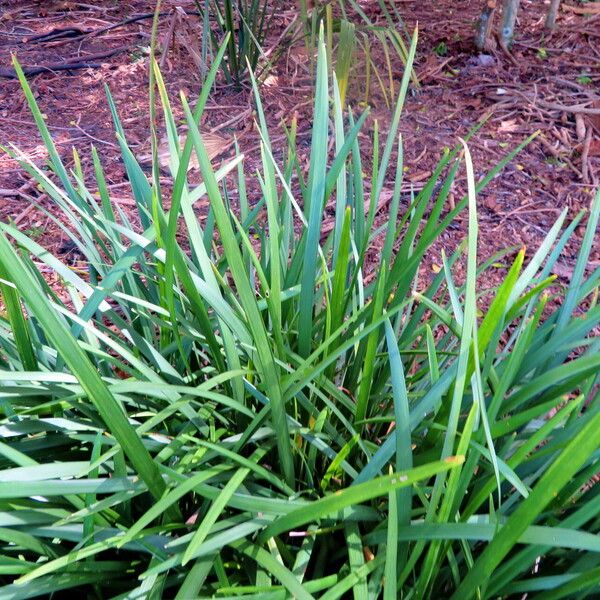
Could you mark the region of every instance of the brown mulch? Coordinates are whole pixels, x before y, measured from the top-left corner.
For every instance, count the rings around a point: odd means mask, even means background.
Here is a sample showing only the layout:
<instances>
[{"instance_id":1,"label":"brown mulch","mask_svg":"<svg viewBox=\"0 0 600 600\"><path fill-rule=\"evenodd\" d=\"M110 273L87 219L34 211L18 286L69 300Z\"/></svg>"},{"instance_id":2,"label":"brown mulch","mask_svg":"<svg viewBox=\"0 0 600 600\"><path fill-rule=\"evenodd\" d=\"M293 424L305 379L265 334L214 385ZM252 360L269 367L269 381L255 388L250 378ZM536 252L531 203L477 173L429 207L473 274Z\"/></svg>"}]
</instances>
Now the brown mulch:
<instances>
[{"instance_id":1,"label":"brown mulch","mask_svg":"<svg viewBox=\"0 0 600 600\"><path fill-rule=\"evenodd\" d=\"M482 56L473 47L473 28L481 3L470 0L398 1L398 7L410 31L418 21L420 33L416 70L422 85L411 90L401 124L405 150L405 201L409 200L411 187L418 190L431 173L444 147L453 145L487 114L491 116L469 144L479 178L512 148L538 129L541 133L479 197L481 258L487 258L503 247L524 245L534 249L565 206L572 216L588 207L600 178L600 15L590 18L571 11L560 12L558 29L550 38L543 28L545 4L537 0L523 0L517 38L510 57L498 49ZM154 10L151 0L88 3L49 1L0 1L0 74L9 74L11 54L16 54L21 65L44 68L28 79L66 165L73 165L72 148L77 148L90 188L94 188L89 145L98 147L114 202L133 212L131 196L117 146L104 90L106 84L115 99L132 151L141 159L149 153L147 82L151 19L133 20ZM289 124L293 115L298 119L300 160L308 161L311 121L312 79L302 42L284 51L261 92L272 131L276 156L281 156L287 143L280 122ZM208 102L202 128L216 137L215 165L231 156L234 135L246 155L247 173L252 173L260 160L257 134L253 126L251 90L231 87L221 80ZM8 155L0 152L0 219L13 221L51 251L65 256L70 250L61 228L31 202L52 208ZM17 81L3 76L0 80L0 143L16 145L40 165L45 161L44 149ZM202 29L194 15L185 18L163 58L162 72L174 104L180 89L191 99L198 94L201 79L188 47L194 47ZM372 109L361 143L368 148L373 120L377 118L384 132L391 116L386 97L374 79L368 99ZM429 254L426 269L437 270L442 246L451 252L464 236L466 220L459 218ZM265 47L278 40L297 14L295 1L277 13ZM359 110L364 99L364 61L358 56L348 98ZM159 39L169 31L175 6L194 12L195 3L187 0L164 1ZM571 274L577 246L572 243L555 273L565 281ZM362 0L361 5L373 21L383 22L377 0ZM459 200L465 189L464 174L456 182L451 199ZM374 64L385 65L381 47L373 43ZM397 90L402 74L402 65L394 63L392 77ZM600 266L600 247L593 249L590 267ZM387 87L387 70L382 68L382 80ZM386 219L382 210L378 223ZM371 260L377 264L376 249Z\"/></svg>"}]
</instances>

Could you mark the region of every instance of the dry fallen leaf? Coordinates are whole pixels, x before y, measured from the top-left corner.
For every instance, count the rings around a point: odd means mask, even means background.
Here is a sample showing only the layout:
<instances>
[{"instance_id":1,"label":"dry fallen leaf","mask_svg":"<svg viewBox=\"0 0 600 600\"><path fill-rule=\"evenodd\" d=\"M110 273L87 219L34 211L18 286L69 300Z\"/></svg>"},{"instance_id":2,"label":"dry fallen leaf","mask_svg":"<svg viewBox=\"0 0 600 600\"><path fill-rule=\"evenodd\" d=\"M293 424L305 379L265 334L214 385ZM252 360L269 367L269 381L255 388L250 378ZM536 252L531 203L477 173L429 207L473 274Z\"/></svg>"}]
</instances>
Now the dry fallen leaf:
<instances>
[{"instance_id":1,"label":"dry fallen leaf","mask_svg":"<svg viewBox=\"0 0 600 600\"><path fill-rule=\"evenodd\" d=\"M273 75L268 75L262 84L266 87L275 87L279 85L279 79L278 77Z\"/></svg>"},{"instance_id":2,"label":"dry fallen leaf","mask_svg":"<svg viewBox=\"0 0 600 600\"><path fill-rule=\"evenodd\" d=\"M483 203L490 211L497 212L499 211L499 206L497 201L495 197L491 196L490 196L486 198L485 199Z\"/></svg>"},{"instance_id":3,"label":"dry fallen leaf","mask_svg":"<svg viewBox=\"0 0 600 600\"><path fill-rule=\"evenodd\" d=\"M519 126L515 118L510 120L502 121L497 129L498 133L511 133L518 130Z\"/></svg>"},{"instance_id":4,"label":"dry fallen leaf","mask_svg":"<svg viewBox=\"0 0 600 600\"><path fill-rule=\"evenodd\" d=\"M577 113L575 114L576 128L577 138L580 143L584 140L586 133L586 127L583 115Z\"/></svg>"},{"instance_id":5,"label":"dry fallen leaf","mask_svg":"<svg viewBox=\"0 0 600 600\"><path fill-rule=\"evenodd\" d=\"M214 133L209 132L201 133L201 134L208 157L211 161L228 149L231 144L231 140ZM167 137L165 136L160 140L158 151L158 159L160 167L166 170L169 168L170 151ZM192 152L187 170L198 170L200 169L195 152ZM139 155L138 159L145 165L151 164L152 158L151 154ZM186 138L185 134L180 134L179 139L180 148L183 150Z\"/></svg>"}]
</instances>

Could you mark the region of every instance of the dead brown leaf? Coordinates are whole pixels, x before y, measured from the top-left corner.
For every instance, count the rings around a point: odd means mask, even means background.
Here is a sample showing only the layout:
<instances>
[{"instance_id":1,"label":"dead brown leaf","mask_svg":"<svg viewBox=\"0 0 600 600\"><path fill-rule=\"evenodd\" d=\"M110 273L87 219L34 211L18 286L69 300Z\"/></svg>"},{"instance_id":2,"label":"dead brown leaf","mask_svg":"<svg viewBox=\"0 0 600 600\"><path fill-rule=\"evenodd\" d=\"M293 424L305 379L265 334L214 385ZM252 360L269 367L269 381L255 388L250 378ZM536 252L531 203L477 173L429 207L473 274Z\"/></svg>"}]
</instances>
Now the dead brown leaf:
<instances>
[{"instance_id":1,"label":"dead brown leaf","mask_svg":"<svg viewBox=\"0 0 600 600\"><path fill-rule=\"evenodd\" d=\"M232 140L211 132L201 132L202 139L209 159L211 161L227 150L231 146ZM167 137L163 137L159 143L158 154L158 158L159 164L162 169L168 170L169 166L169 160L171 154ZM187 170L200 170L199 164L195 153L192 153ZM148 154L138 156L138 159L145 165L151 164L152 156ZM184 133L179 136L180 149L183 150L186 137Z\"/></svg>"},{"instance_id":2,"label":"dead brown leaf","mask_svg":"<svg viewBox=\"0 0 600 600\"><path fill-rule=\"evenodd\" d=\"M498 128L498 133L513 133L519 129L519 125L515 119L509 119L511 120L501 121L501 122Z\"/></svg>"}]
</instances>

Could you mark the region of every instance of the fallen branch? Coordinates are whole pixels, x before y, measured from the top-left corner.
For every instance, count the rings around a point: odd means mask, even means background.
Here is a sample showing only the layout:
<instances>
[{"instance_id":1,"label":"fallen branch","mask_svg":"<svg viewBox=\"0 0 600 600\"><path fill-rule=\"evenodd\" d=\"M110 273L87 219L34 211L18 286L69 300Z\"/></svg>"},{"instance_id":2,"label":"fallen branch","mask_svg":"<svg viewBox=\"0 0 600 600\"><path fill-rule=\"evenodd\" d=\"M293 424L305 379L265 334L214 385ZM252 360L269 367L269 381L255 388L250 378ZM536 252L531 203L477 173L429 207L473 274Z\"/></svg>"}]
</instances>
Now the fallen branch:
<instances>
[{"instance_id":1,"label":"fallen branch","mask_svg":"<svg viewBox=\"0 0 600 600\"><path fill-rule=\"evenodd\" d=\"M575 114L600 115L600 108L594 108L587 106L588 103L569 106L545 101L538 99L529 101L535 106L536 104L542 107L563 112Z\"/></svg>"},{"instance_id":2,"label":"fallen branch","mask_svg":"<svg viewBox=\"0 0 600 600\"><path fill-rule=\"evenodd\" d=\"M576 6L565 4L562 9L572 12L576 14L585 15L595 15L600 14L600 5L596 4L589 4L586 6Z\"/></svg>"},{"instance_id":3,"label":"fallen branch","mask_svg":"<svg viewBox=\"0 0 600 600\"><path fill-rule=\"evenodd\" d=\"M55 29L47 33L26 38L23 39L22 43L42 43L61 40L75 41L83 37L98 35L122 27L126 25L153 18L155 13L144 13L101 28L86 30L72 27L68 28ZM185 15L190 15L201 16L198 11L185 11ZM157 16L162 17L169 16L172 12L162 12Z\"/></svg>"},{"instance_id":4,"label":"fallen branch","mask_svg":"<svg viewBox=\"0 0 600 600\"><path fill-rule=\"evenodd\" d=\"M597 97L592 97L581 104L565 105L554 102L550 102L539 98L532 94L515 91L511 94L503 94L503 97L512 98L520 97L527 102L534 108L558 111L571 114L594 115L600 115L600 108L591 107L590 104L595 105L600 101Z\"/></svg>"},{"instance_id":5,"label":"fallen branch","mask_svg":"<svg viewBox=\"0 0 600 600\"><path fill-rule=\"evenodd\" d=\"M89 34L91 30L85 30L73 27L69 27L67 28L60 28L54 29L47 33L24 38L21 43L40 43L47 42L69 38L78 38L83 36Z\"/></svg>"},{"instance_id":6,"label":"fallen branch","mask_svg":"<svg viewBox=\"0 0 600 600\"><path fill-rule=\"evenodd\" d=\"M100 52L84 56L73 57L60 63L52 63L44 65L26 65L21 67L26 76L33 76L41 73L64 70L69 70L89 68L98 68L102 65L93 61L111 57L115 55L129 50L130 46L124 46L108 51ZM0 68L0 77L5 78L13 79L17 78L16 71L12 68Z\"/></svg>"}]
</instances>

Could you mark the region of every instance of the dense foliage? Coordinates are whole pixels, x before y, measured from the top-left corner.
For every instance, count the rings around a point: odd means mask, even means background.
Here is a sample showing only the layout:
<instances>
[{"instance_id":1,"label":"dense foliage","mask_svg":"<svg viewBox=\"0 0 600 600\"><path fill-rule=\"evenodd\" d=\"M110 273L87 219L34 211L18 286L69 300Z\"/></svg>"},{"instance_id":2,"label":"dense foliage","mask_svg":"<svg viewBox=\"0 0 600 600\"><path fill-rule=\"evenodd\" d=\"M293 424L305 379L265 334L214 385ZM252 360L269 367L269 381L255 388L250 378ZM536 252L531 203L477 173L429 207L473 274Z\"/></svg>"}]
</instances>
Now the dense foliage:
<instances>
[{"instance_id":1,"label":"dense foliage","mask_svg":"<svg viewBox=\"0 0 600 600\"><path fill-rule=\"evenodd\" d=\"M197 126L226 45L219 51L193 112L182 95L188 133L183 149L159 70L153 69L169 141L173 190L161 188L158 164L148 179L129 148L115 105L109 100L142 231L111 199L96 150L92 154L98 193L86 186L78 155L71 173L63 165L24 76L19 78L49 153L51 172L38 167L16 148L10 150L56 205L50 216L60 223L89 266L82 274L9 224L0 224L0 282L5 312L0 319L0 391L3 410L0 447L0 598L25 598L71 588L104 598L343 598L493 598L528 592L555 599L598 590L600 584L599 489L589 483L597 472L600 444L598 271L585 275L600 213L600 193L587 218L587 230L569 287L558 286L551 270L585 215L579 213L565 229L566 210L532 256L512 247L482 264L478 262L476 195L512 156L476 183L466 143L446 152L423 190L407 199L402 193L403 155L398 126L415 50L414 39L390 130L381 152L377 131L372 136L370 175L357 137L367 116L343 112L337 83L329 77L324 42L320 42L309 172L302 172L293 125L284 161L275 160L257 89L256 102L262 145L261 172L246 173L243 154L214 171ZM432 244L462 210L469 210L468 238L430 280L419 268ZM457 174L466 167L470 193L452 209L447 200ZM499 264L505 266L505 280L490 294L480 295L478 281ZM187 183L191 153L197 156L204 183ZM373 270L364 260L375 242L381 247L380 264ZM200 222L193 206L204 197L211 205L207 218ZM332 232L321 236L325 209L336 213ZM466 281L455 281L456 263L466 265ZM258 184L259 201L250 202L245 191ZM386 224L375 227L377 211L386 210ZM393 195L385 200L384 182L394 181ZM60 289L47 285L49 273L60 280Z\"/></svg>"}]
</instances>

